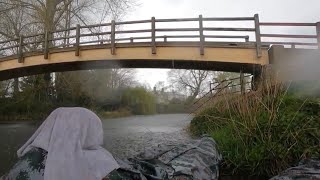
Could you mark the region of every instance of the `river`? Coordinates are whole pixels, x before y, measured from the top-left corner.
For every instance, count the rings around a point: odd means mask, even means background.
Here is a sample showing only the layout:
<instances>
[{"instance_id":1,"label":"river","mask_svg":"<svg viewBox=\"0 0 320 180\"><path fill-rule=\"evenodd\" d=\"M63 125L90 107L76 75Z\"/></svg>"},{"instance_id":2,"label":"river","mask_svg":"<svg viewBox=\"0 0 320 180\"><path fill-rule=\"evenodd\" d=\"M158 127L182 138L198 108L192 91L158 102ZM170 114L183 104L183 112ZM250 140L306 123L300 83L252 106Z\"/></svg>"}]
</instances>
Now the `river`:
<instances>
[{"instance_id":1,"label":"river","mask_svg":"<svg viewBox=\"0 0 320 180\"><path fill-rule=\"evenodd\" d=\"M102 120L104 132L104 147L114 155L121 158L131 157L143 151L144 147L146 147L163 143L180 143L191 138L185 130L190 122L192 117L187 114L163 114L161 115L139 116L134 116L122 118L108 119ZM0 176L12 166L16 160L16 152L19 147L24 144L36 129L37 125L26 123L19 123L17 124L0 124Z\"/></svg>"}]
</instances>

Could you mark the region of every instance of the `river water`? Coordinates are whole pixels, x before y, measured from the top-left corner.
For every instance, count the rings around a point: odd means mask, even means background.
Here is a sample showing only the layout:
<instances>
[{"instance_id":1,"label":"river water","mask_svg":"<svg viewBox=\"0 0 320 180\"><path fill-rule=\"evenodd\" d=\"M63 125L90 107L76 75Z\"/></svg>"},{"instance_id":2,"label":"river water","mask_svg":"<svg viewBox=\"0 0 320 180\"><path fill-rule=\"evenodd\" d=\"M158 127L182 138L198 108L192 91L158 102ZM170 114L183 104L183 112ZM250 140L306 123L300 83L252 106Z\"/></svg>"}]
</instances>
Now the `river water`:
<instances>
[{"instance_id":1,"label":"river water","mask_svg":"<svg viewBox=\"0 0 320 180\"><path fill-rule=\"evenodd\" d=\"M165 115L134 116L123 118L108 119L102 120L104 131L104 147L108 150L115 156L122 158L131 157L143 151L144 148L153 145L164 143L180 143L189 139L190 137L185 129L190 122L192 117L187 114L163 114ZM27 123L21 123L17 124L0 124L0 176L12 166L16 160L16 152L19 147L24 144L33 133L37 129L38 125Z\"/></svg>"}]
</instances>

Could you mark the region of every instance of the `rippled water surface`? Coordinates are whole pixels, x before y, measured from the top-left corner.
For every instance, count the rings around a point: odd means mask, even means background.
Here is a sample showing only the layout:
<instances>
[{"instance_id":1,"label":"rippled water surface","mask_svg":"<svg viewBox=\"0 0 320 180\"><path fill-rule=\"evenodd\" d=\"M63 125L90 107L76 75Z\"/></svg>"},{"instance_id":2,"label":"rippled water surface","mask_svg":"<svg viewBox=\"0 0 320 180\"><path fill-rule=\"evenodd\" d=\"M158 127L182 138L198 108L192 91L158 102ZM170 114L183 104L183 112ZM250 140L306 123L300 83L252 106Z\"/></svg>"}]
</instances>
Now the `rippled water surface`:
<instances>
[{"instance_id":1,"label":"rippled water surface","mask_svg":"<svg viewBox=\"0 0 320 180\"><path fill-rule=\"evenodd\" d=\"M169 114L167 115L134 116L125 118L109 119L103 120L104 136L104 147L112 153L112 154L121 158L130 157L142 151L146 146L155 145L163 143L180 143L186 140L190 139L190 137L185 130L192 117L186 114ZM16 160L16 151L32 134L36 130L37 125L25 123L21 123L17 124L0 124L0 176L11 167Z\"/></svg>"}]
</instances>

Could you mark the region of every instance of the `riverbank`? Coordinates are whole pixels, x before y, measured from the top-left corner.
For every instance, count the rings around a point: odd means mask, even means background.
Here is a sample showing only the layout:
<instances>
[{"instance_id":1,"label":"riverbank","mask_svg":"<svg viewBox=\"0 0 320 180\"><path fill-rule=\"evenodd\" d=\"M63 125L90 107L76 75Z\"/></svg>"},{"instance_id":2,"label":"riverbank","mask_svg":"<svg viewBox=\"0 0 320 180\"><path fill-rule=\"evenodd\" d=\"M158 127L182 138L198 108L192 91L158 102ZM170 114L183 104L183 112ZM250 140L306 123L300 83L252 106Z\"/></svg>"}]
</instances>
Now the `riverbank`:
<instances>
[{"instance_id":1,"label":"riverbank","mask_svg":"<svg viewBox=\"0 0 320 180\"><path fill-rule=\"evenodd\" d=\"M117 118L126 117L133 116L133 114L130 110L123 108L115 111L98 111L97 113L100 118L103 119Z\"/></svg>"},{"instance_id":2,"label":"riverbank","mask_svg":"<svg viewBox=\"0 0 320 180\"><path fill-rule=\"evenodd\" d=\"M260 91L254 92L244 95L240 95L231 101L227 97L223 100L214 106L205 108L195 116L191 122L190 129L193 135L197 135L208 134L216 140L223 157L222 170L222 175L243 175L245 174L253 176L271 177L288 168L297 164L303 158L316 157L320 157L320 146L319 142L320 132L320 107L319 103L311 99L303 99L288 93L284 87L277 85Z\"/></svg>"},{"instance_id":3,"label":"riverbank","mask_svg":"<svg viewBox=\"0 0 320 180\"><path fill-rule=\"evenodd\" d=\"M100 118L100 119L105 120L117 118L122 118L126 117L137 116L137 114L133 114L129 109L125 108L123 108L113 111L93 110ZM22 123L27 124L37 124L42 122L49 114L45 116L44 116L38 120L32 120L31 117L25 118L19 118L23 116L5 116L7 117L0 116L0 124L18 124ZM150 115L160 115L173 114L171 115L178 114L183 114L186 112L175 112L171 111L173 112L164 112L152 114Z\"/></svg>"}]
</instances>

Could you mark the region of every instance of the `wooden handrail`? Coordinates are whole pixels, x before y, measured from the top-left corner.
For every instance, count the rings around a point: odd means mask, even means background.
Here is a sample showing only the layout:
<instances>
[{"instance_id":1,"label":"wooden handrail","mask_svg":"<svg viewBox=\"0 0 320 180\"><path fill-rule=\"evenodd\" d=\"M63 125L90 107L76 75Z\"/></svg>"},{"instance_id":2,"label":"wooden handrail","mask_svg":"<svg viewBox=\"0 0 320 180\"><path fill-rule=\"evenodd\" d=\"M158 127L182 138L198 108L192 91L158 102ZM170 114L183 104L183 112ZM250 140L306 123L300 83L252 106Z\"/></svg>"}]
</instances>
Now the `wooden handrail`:
<instances>
[{"instance_id":1,"label":"wooden handrail","mask_svg":"<svg viewBox=\"0 0 320 180\"><path fill-rule=\"evenodd\" d=\"M297 35L281 34L261 34L261 37L270 37L285 38L308 38L312 39L313 38L317 38L317 35Z\"/></svg>"},{"instance_id":2,"label":"wooden handrail","mask_svg":"<svg viewBox=\"0 0 320 180\"><path fill-rule=\"evenodd\" d=\"M266 45L278 44L281 45L301 45L312 46L316 46L319 44L315 43L310 43L296 42L264 42L261 44Z\"/></svg>"},{"instance_id":3,"label":"wooden handrail","mask_svg":"<svg viewBox=\"0 0 320 180\"><path fill-rule=\"evenodd\" d=\"M175 19L156 19L156 22L184 22L197 21L200 19L196 18L177 18Z\"/></svg>"},{"instance_id":4,"label":"wooden handrail","mask_svg":"<svg viewBox=\"0 0 320 180\"><path fill-rule=\"evenodd\" d=\"M11 42L15 42L19 40L19 38L15 38L13 39L2 41L0 41L0 44L3 44Z\"/></svg>"},{"instance_id":5,"label":"wooden handrail","mask_svg":"<svg viewBox=\"0 0 320 180\"><path fill-rule=\"evenodd\" d=\"M204 21L253 21L254 19L254 17L230 17L226 18L220 17L222 18L216 17L218 18L203 18Z\"/></svg>"},{"instance_id":6,"label":"wooden handrail","mask_svg":"<svg viewBox=\"0 0 320 180\"><path fill-rule=\"evenodd\" d=\"M252 31L255 31L255 28L204 28L204 31L250 31L248 32Z\"/></svg>"},{"instance_id":7,"label":"wooden handrail","mask_svg":"<svg viewBox=\"0 0 320 180\"><path fill-rule=\"evenodd\" d=\"M105 23L101 24L96 24L90 25L80 26L81 29L89 28L93 28L107 26L111 26L111 23ZM75 30L74 28L73 30Z\"/></svg>"},{"instance_id":8,"label":"wooden handrail","mask_svg":"<svg viewBox=\"0 0 320 180\"><path fill-rule=\"evenodd\" d=\"M212 42L205 39L212 38L219 38L230 39L234 38L245 39L245 43L251 46L254 44L256 45L257 57L261 57L261 49L262 45L278 44L289 45L318 45L320 49L320 23L293 23L259 22L259 17L257 14L252 17L202 17L202 15L196 18L184 18L160 19L152 18L148 20L138 20L117 22L113 21L109 23L96 24L90 25L85 25L61 29L51 32L42 32L30 35L24 35L20 37L6 40L0 42L0 51L7 51L8 56L19 54L20 60L22 63L24 51L31 50L44 51L45 60L47 59L49 54L49 49L51 50L55 48L75 46L76 55L79 55L81 45L88 43L100 45L105 42L110 44L112 54L115 55L116 43L127 40L131 42L131 44L136 43L134 40L143 39L150 41L150 46L152 49L152 53L155 54L158 41L155 39L163 38L163 42L167 42L168 38L198 38L200 53L203 56L205 52L204 48L211 46L204 42ZM304 26L317 27L317 35L301 35L279 34L260 34L260 26ZM209 21L223 21L227 22L240 21L253 21L256 25L253 27L207 27L204 22L208 22ZM261 42L261 37L286 38L298 38L317 39L317 43L295 42ZM197 28L188 26L176 28L159 28L156 23L174 23L177 22L193 22L198 24ZM249 36L232 34L215 35L205 34L214 31L227 32L231 31L240 32L255 32L255 41L249 42ZM137 24L146 24L147 29L141 29L129 30L115 28L122 25ZM133 37L129 34L134 34L136 33L151 33L149 37ZM191 33L186 35L172 34L170 32L179 32ZM99 37L99 40L85 41L91 38L89 37ZM226 42L226 46L232 46L233 42ZM8 50L13 48L19 48L12 52ZM95 28L100 28L100 32L95 32ZM66 36L66 32L71 32L71 35ZM71 39L77 41L75 42L69 43ZM64 40L64 42L60 44L59 40ZM110 39L106 38L105 35L108 35ZM101 40L100 36L105 36ZM102 28L100 27L111 27L109 28ZM162 35L162 34L167 33L169 34Z\"/></svg>"},{"instance_id":9,"label":"wooden handrail","mask_svg":"<svg viewBox=\"0 0 320 180\"><path fill-rule=\"evenodd\" d=\"M261 26L316 26L316 23L283 23L267 22L263 22L258 24Z\"/></svg>"},{"instance_id":10,"label":"wooden handrail","mask_svg":"<svg viewBox=\"0 0 320 180\"><path fill-rule=\"evenodd\" d=\"M119 25L132 24L138 24L145 23L149 23L152 21L148 20L138 20L134 21L128 21L120 22L116 22L115 25Z\"/></svg>"},{"instance_id":11,"label":"wooden handrail","mask_svg":"<svg viewBox=\"0 0 320 180\"><path fill-rule=\"evenodd\" d=\"M183 31L181 32L195 31L199 31L199 28L160 28L156 29L156 31L161 32L179 32Z\"/></svg>"},{"instance_id":12,"label":"wooden handrail","mask_svg":"<svg viewBox=\"0 0 320 180\"><path fill-rule=\"evenodd\" d=\"M92 33L80 34L81 37L85 37L96 36L106 35L110 35L112 33L110 32L104 32L100 33Z\"/></svg>"}]
</instances>

